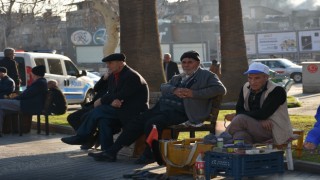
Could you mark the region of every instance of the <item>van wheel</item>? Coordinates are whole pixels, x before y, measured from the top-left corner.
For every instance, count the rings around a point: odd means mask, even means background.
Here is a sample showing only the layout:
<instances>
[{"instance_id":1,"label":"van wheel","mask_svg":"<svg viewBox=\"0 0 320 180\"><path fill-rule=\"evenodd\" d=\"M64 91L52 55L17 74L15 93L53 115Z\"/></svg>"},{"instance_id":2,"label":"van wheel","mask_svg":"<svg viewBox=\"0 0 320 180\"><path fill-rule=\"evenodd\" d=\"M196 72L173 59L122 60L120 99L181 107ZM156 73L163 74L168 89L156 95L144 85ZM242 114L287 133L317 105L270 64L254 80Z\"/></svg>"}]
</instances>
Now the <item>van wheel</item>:
<instances>
[{"instance_id":1,"label":"van wheel","mask_svg":"<svg viewBox=\"0 0 320 180\"><path fill-rule=\"evenodd\" d=\"M293 73L292 72L291 77L294 81L296 83L301 83L302 81L302 73Z\"/></svg>"},{"instance_id":2,"label":"van wheel","mask_svg":"<svg viewBox=\"0 0 320 180\"><path fill-rule=\"evenodd\" d=\"M82 107L87 103L91 102L93 100L94 94L93 90L89 90L86 94L86 95L84 100L81 104Z\"/></svg>"}]
</instances>

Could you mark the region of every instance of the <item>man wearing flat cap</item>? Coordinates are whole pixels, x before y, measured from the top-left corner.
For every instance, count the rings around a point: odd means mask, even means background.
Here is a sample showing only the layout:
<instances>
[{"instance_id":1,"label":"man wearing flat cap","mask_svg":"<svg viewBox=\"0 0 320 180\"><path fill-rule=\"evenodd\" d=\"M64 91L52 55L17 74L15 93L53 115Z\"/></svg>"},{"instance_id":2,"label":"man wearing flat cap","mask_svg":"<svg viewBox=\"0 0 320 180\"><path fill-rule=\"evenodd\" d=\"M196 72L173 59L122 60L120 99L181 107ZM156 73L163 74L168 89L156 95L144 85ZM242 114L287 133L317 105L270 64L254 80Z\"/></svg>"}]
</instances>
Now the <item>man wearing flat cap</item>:
<instances>
[{"instance_id":1,"label":"man wearing flat cap","mask_svg":"<svg viewBox=\"0 0 320 180\"><path fill-rule=\"evenodd\" d=\"M243 139L246 144L261 143L271 140L273 140L275 144L283 144L293 136L292 132L292 128L289 117L287 107L287 98L286 91L281 86L277 85L270 80L269 79L269 67L261 63L255 62L249 66L249 70L245 72L248 78L248 82L244 84L239 95L239 98L236 105L236 113L226 115L227 120L232 121L225 131L232 135L233 139Z\"/></svg>"},{"instance_id":2,"label":"man wearing flat cap","mask_svg":"<svg viewBox=\"0 0 320 180\"><path fill-rule=\"evenodd\" d=\"M94 109L89 112L86 118L77 131L75 136L67 137L60 139L65 143L72 145L82 145L91 139L95 130L98 125L99 133L99 138L101 145L101 149L105 150L113 144L113 131L114 129L125 125L140 114L142 112L148 109L149 94L148 85L142 76L137 72L125 64L125 60L126 58L124 54L120 53L114 53L102 59L102 62L105 62L108 69L111 74L109 75L108 80L107 93L94 102Z\"/></svg>"},{"instance_id":3,"label":"man wearing flat cap","mask_svg":"<svg viewBox=\"0 0 320 180\"><path fill-rule=\"evenodd\" d=\"M15 88L15 84L13 80L13 79L10 78L7 74L7 69L4 67L0 67L0 99L4 99L7 96L14 92Z\"/></svg>"},{"instance_id":4,"label":"man wearing flat cap","mask_svg":"<svg viewBox=\"0 0 320 180\"><path fill-rule=\"evenodd\" d=\"M31 74L33 81L31 85L19 95L13 99L0 99L0 132L2 132L3 120L5 112L3 111L6 110L16 111L18 112L20 111L27 114L38 114L42 112L47 92L47 82L45 78L44 79L45 71L45 66L41 65L33 67L32 69L32 73Z\"/></svg>"},{"instance_id":5,"label":"man wearing flat cap","mask_svg":"<svg viewBox=\"0 0 320 180\"><path fill-rule=\"evenodd\" d=\"M188 125L201 125L204 121L210 117L212 103L211 99L216 96L223 95L226 93L226 89L216 75L209 71L200 68L200 59L199 54L195 51L188 51L183 54L180 59L182 65L183 73L172 77L170 81L161 85L160 88L162 95L159 100L153 108L140 115L139 117L124 127L122 132L115 142L113 146L104 152L96 154L90 154L98 161L116 161L116 156L119 150L124 146L128 146L134 142L139 137L144 134L148 137L154 125L157 127L159 139L161 139L162 130L171 125L177 125L185 122ZM142 156L134 162L137 164L146 164L154 162L155 160L150 146L147 146ZM158 146L158 142L151 143L153 148Z\"/></svg>"}]
</instances>

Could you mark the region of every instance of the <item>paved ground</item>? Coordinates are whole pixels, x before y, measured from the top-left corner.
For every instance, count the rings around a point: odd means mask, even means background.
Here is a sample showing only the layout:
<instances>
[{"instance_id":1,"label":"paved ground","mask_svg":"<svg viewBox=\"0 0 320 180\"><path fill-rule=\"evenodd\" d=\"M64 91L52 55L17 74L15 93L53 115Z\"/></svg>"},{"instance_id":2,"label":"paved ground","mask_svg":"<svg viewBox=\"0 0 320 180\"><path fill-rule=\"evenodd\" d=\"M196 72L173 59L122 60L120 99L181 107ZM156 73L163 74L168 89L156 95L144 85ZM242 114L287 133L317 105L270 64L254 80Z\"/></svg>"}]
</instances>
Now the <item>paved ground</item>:
<instances>
[{"instance_id":1,"label":"paved ground","mask_svg":"<svg viewBox=\"0 0 320 180\"><path fill-rule=\"evenodd\" d=\"M6 135L0 139L0 180L40 180L44 179L53 180L59 179L67 180L108 179L123 179L122 174L129 174L138 169L144 169L159 174L165 174L166 169L163 166L159 167L155 163L147 166L137 165L133 164L134 159L126 154L119 155L117 163L96 162L91 158L87 156L87 151L81 151L78 146L70 146L60 142L60 138L66 136L62 134L50 134L48 137L42 134L38 135L33 130L30 134L25 134L21 137L14 135ZM283 175L261 176L253 178L260 180L274 179L293 180L315 180L320 179L320 174L315 174L320 171L320 164L295 161L295 171L286 171ZM290 110L290 113L297 114L309 114L314 115L315 111L317 107L320 94L306 95L302 94L302 91L297 84L293 91L289 92L289 95L294 95L300 98L304 106L308 106L308 108L297 108L294 110ZM182 179L191 180L192 176L189 175L173 176L169 179ZM229 179L231 178L217 177L216 179ZM219 124L221 130L223 125ZM159 179L164 176L158 176ZM313 169L312 173L309 172Z\"/></svg>"},{"instance_id":2,"label":"paved ground","mask_svg":"<svg viewBox=\"0 0 320 180\"><path fill-rule=\"evenodd\" d=\"M294 84L292 88L289 90L288 95L296 97L302 104L302 107L294 108L289 108L289 114L306 115L312 115L314 116L318 107L320 104L320 93L312 94L303 94L302 84L301 83L299 84Z\"/></svg>"}]
</instances>

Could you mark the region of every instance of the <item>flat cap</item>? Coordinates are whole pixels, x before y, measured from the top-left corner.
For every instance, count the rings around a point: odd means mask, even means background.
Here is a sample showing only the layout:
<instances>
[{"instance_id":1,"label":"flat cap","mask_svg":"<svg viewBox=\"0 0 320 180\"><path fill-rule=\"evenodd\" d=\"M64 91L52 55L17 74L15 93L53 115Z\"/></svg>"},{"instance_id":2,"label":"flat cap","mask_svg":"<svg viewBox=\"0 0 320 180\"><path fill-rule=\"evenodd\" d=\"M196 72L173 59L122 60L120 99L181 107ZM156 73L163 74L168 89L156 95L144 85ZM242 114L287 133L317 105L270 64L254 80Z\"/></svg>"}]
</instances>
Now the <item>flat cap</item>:
<instances>
[{"instance_id":1,"label":"flat cap","mask_svg":"<svg viewBox=\"0 0 320 180\"><path fill-rule=\"evenodd\" d=\"M113 54L112 54L103 58L102 61L103 62L118 61L125 61L126 57L123 53L115 53Z\"/></svg>"},{"instance_id":2,"label":"flat cap","mask_svg":"<svg viewBox=\"0 0 320 180\"><path fill-rule=\"evenodd\" d=\"M43 77L45 74L45 70L46 72L45 67L44 65L39 65L32 68L32 73L35 75Z\"/></svg>"},{"instance_id":3,"label":"flat cap","mask_svg":"<svg viewBox=\"0 0 320 180\"><path fill-rule=\"evenodd\" d=\"M183 53L180 59L181 62L184 58L191 58L197 61L200 61L199 53L193 50L189 51L188 51L184 53Z\"/></svg>"}]
</instances>

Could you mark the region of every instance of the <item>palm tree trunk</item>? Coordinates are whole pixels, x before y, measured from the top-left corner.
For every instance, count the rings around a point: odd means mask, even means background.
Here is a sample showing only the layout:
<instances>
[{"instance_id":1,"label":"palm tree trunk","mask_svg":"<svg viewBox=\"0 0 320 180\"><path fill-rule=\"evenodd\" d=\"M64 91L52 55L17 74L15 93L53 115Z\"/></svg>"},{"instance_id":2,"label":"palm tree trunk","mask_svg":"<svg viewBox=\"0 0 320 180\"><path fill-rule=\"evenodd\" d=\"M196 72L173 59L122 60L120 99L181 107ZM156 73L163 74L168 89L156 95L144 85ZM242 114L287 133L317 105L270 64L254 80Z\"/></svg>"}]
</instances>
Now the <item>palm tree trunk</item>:
<instances>
[{"instance_id":1,"label":"palm tree trunk","mask_svg":"<svg viewBox=\"0 0 320 180\"><path fill-rule=\"evenodd\" d=\"M248 66L246 51L246 47L244 37L242 15L242 11L241 4L240 0L219 0L220 31L221 43L221 55L222 77L221 79L227 89L227 94L224 98L224 102L237 101L239 94L240 90L243 85L247 80L246 76L242 74L247 70Z\"/></svg>"},{"instance_id":2,"label":"palm tree trunk","mask_svg":"<svg viewBox=\"0 0 320 180\"><path fill-rule=\"evenodd\" d=\"M121 52L125 53L127 57L127 64L136 70L145 78L149 85L150 91L158 91L161 83L165 82L165 78L162 65L159 37L157 21L156 10L156 0L119 0L120 20L120 42Z\"/></svg>"}]
</instances>

